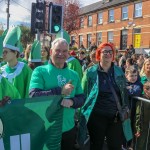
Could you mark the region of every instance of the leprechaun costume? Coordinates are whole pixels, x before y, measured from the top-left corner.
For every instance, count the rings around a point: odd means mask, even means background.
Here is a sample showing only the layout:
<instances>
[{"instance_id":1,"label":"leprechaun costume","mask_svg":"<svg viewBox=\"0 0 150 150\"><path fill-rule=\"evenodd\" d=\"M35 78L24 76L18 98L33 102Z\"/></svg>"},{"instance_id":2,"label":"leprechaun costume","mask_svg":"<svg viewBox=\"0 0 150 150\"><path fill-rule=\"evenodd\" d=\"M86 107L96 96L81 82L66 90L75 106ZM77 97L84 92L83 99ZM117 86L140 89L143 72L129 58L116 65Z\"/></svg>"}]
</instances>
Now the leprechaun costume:
<instances>
[{"instance_id":1,"label":"leprechaun costume","mask_svg":"<svg viewBox=\"0 0 150 150\"><path fill-rule=\"evenodd\" d=\"M17 63L15 66L11 67L9 66L9 62L7 62L7 64L1 67L2 76L8 79L8 81L14 85L17 89L19 92L21 96L21 98L26 98L28 97L29 85L32 72L32 71L25 63L17 61ZM19 27L15 27L13 28L8 30L8 32L3 42L3 49L8 49L12 51L15 51L20 52L20 45L21 31ZM17 57L13 59L15 59L17 60Z\"/></svg>"}]
</instances>

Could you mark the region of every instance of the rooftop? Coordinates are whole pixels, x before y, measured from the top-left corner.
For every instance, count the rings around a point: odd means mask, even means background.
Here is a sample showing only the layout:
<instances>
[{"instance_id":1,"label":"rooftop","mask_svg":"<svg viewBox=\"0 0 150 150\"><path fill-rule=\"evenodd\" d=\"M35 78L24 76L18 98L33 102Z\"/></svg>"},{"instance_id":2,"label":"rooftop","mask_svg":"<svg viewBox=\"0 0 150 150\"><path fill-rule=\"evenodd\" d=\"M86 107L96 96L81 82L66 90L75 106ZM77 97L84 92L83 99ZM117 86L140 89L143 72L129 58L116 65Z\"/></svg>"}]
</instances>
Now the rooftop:
<instances>
[{"instance_id":1,"label":"rooftop","mask_svg":"<svg viewBox=\"0 0 150 150\"><path fill-rule=\"evenodd\" d=\"M80 15L84 15L85 14L94 12L100 10L108 8L119 5L124 4L128 2L137 1L135 0L113 0L109 2L106 2L101 1L94 3L90 5L85 6L81 8L80 9Z\"/></svg>"}]
</instances>

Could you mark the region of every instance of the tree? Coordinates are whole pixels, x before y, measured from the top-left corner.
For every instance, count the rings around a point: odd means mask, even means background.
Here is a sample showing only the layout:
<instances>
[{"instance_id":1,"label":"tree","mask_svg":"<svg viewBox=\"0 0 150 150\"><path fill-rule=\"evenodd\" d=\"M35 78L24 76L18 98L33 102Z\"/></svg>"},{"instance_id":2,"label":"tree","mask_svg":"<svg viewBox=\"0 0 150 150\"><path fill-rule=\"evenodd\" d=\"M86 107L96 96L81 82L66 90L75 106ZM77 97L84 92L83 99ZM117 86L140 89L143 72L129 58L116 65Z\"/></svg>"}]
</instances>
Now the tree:
<instances>
[{"instance_id":1,"label":"tree","mask_svg":"<svg viewBox=\"0 0 150 150\"><path fill-rule=\"evenodd\" d=\"M79 18L79 1L77 0L53 0L52 2L55 4L59 4L64 6L64 12L63 25L64 31L65 29L68 33L69 34L74 31L78 30L79 28L79 24L78 26L79 20L78 22Z\"/></svg>"},{"instance_id":2,"label":"tree","mask_svg":"<svg viewBox=\"0 0 150 150\"><path fill-rule=\"evenodd\" d=\"M66 10L66 13L64 19L64 29L70 34L72 31L80 29L79 28L78 22L79 14L79 7L77 5L73 4L69 4Z\"/></svg>"},{"instance_id":3,"label":"tree","mask_svg":"<svg viewBox=\"0 0 150 150\"><path fill-rule=\"evenodd\" d=\"M22 32L21 41L24 48L26 48L26 47L28 43L32 43L34 39L34 36L31 34L30 29L31 28L21 25L20 26Z\"/></svg>"}]
</instances>

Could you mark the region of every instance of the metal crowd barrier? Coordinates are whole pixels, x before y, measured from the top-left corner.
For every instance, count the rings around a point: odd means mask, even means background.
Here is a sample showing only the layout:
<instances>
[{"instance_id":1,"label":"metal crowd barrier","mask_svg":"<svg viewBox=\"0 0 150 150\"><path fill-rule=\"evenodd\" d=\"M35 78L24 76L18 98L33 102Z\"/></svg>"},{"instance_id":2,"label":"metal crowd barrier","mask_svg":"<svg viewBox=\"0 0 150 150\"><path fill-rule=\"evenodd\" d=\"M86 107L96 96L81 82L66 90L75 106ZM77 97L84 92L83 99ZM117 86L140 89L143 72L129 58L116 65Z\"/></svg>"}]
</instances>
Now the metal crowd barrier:
<instances>
[{"instance_id":1,"label":"metal crowd barrier","mask_svg":"<svg viewBox=\"0 0 150 150\"><path fill-rule=\"evenodd\" d=\"M146 150L150 150L148 148L149 139L150 133L150 120L149 122L149 126L147 138L146 143ZM145 102L150 103L150 100L146 99L146 98L134 96L133 98L137 100L139 100ZM136 140L135 149L136 150L137 150L137 142Z\"/></svg>"},{"instance_id":2,"label":"metal crowd barrier","mask_svg":"<svg viewBox=\"0 0 150 150\"><path fill-rule=\"evenodd\" d=\"M142 97L134 96L133 98L138 100L150 103L150 100L146 99Z\"/></svg>"}]
</instances>

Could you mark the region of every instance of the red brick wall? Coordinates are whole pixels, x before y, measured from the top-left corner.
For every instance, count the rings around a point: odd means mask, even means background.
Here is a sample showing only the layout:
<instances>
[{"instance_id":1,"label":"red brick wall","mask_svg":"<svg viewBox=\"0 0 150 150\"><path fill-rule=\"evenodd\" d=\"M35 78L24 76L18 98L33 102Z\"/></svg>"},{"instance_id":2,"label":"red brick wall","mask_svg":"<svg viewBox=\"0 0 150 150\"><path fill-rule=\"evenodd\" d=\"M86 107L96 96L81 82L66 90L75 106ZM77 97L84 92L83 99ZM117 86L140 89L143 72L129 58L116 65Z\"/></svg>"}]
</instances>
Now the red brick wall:
<instances>
[{"instance_id":1,"label":"red brick wall","mask_svg":"<svg viewBox=\"0 0 150 150\"><path fill-rule=\"evenodd\" d=\"M86 14L84 17L84 27L79 29L78 31L78 35L76 35L76 42L79 43L79 35L83 35L83 44L86 48L87 46L87 34L92 34L92 43L96 42L96 33L98 32L102 32L102 42L108 42L107 39L108 38L107 35L108 31L113 31L114 35L114 43L116 46L116 47L120 48L121 32L122 29L125 28L128 30L127 46L128 44L129 46L132 42L134 45L134 41L133 28L141 28L141 48L146 48L150 47L150 0L146 0L146 1L143 0L142 5L142 17L138 18L134 18L134 6L135 2L130 2L130 3L114 7L110 8L113 9L114 9L114 16L115 20L113 23L109 23L108 20L108 9L103 10L103 24L97 24L97 12L90 14ZM123 21L124 20L121 20L121 11L122 6L128 6L128 19ZM88 22L88 15L92 15L93 23L94 24L90 27L89 28L87 24ZM131 26L128 26L129 21L130 23L132 22ZM77 47L80 45L76 44ZM135 24L135 26L132 25Z\"/></svg>"}]
</instances>

